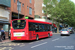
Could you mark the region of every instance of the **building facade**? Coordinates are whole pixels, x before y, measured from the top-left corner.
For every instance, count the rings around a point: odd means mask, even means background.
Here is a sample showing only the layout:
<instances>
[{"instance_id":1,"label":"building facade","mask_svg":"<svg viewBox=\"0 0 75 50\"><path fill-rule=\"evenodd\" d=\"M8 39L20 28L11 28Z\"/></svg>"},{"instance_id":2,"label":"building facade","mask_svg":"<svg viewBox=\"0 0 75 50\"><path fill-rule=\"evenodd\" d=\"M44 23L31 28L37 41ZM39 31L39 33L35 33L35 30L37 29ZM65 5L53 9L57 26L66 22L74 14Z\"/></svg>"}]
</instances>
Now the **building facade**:
<instances>
[{"instance_id":1,"label":"building facade","mask_svg":"<svg viewBox=\"0 0 75 50\"><path fill-rule=\"evenodd\" d=\"M34 19L34 0L0 0L0 29L3 28L6 34L7 37L9 33L9 26L10 28L9 24L10 26L10 21L14 19L18 19L18 13L19 13L19 18L21 19L22 18L29 17L29 19ZM18 12L18 11L19 11L19 12Z\"/></svg>"},{"instance_id":2,"label":"building facade","mask_svg":"<svg viewBox=\"0 0 75 50\"><path fill-rule=\"evenodd\" d=\"M44 11L42 10L44 5L43 2L43 0L35 0L34 9L35 7L35 15L37 15L41 18L45 17L44 16Z\"/></svg>"},{"instance_id":3,"label":"building facade","mask_svg":"<svg viewBox=\"0 0 75 50\"><path fill-rule=\"evenodd\" d=\"M29 19L34 19L34 0L11 0L11 9L10 16L10 20L14 19L18 19L18 12L19 14L19 18L22 18L29 17Z\"/></svg>"},{"instance_id":4,"label":"building facade","mask_svg":"<svg viewBox=\"0 0 75 50\"><path fill-rule=\"evenodd\" d=\"M0 0L0 31L2 27L3 28L6 34L6 37L8 35L9 27L9 20L10 10L9 10L11 6L10 2L11 4L11 0Z\"/></svg>"},{"instance_id":5,"label":"building facade","mask_svg":"<svg viewBox=\"0 0 75 50\"><path fill-rule=\"evenodd\" d=\"M45 6L43 0L35 0L34 9L35 7L35 20L38 20L48 22L53 22L50 20L48 20L48 14L47 16L43 14L45 13L44 12L43 7L46 7L46 4ZM38 15L39 17L40 18L37 17Z\"/></svg>"}]
</instances>

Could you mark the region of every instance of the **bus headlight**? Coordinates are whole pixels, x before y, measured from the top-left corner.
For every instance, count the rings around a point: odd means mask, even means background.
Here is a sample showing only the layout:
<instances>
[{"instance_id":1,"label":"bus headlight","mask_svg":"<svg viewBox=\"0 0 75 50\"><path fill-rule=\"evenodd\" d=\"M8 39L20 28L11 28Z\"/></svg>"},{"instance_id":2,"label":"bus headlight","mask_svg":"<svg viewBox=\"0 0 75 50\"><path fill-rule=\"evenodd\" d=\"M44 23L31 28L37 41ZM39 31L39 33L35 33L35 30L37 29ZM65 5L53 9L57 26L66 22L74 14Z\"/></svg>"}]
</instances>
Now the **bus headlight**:
<instances>
[{"instance_id":1,"label":"bus headlight","mask_svg":"<svg viewBox=\"0 0 75 50\"><path fill-rule=\"evenodd\" d=\"M13 28L11 27L10 27L11 29Z\"/></svg>"}]
</instances>

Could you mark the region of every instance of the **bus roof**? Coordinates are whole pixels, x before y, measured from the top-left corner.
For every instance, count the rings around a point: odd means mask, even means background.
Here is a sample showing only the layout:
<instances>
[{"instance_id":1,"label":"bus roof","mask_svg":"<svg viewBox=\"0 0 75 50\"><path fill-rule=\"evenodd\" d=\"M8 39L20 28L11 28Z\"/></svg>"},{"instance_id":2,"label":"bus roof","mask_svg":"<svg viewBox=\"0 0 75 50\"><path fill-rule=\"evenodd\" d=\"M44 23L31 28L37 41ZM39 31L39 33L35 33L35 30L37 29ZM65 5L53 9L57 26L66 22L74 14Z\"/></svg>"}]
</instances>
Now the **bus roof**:
<instances>
[{"instance_id":1,"label":"bus roof","mask_svg":"<svg viewBox=\"0 0 75 50\"><path fill-rule=\"evenodd\" d=\"M28 19L28 22L38 23L47 24L53 24L50 22L46 22L42 21L32 20Z\"/></svg>"},{"instance_id":2,"label":"bus roof","mask_svg":"<svg viewBox=\"0 0 75 50\"><path fill-rule=\"evenodd\" d=\"M51 24L53 23L49 22L40 21L28 19L15 19L11 21L18 20L28 20L28 22L39 23L47 24Z\"/></svg>"}]
</instances>

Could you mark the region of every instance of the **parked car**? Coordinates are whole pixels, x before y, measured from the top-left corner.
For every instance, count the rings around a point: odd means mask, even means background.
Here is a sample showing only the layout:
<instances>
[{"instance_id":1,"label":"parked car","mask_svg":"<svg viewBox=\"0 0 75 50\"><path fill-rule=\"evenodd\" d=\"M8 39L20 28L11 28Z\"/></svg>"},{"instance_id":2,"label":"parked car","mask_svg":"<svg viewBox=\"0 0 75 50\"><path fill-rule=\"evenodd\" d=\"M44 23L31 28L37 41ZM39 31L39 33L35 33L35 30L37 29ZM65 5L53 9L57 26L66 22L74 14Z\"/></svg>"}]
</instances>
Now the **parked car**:
<instances>
[{"instance_id":1,"label":"parked car","mask_svg":"<svg viewBox=\"0 0 75 50\"><path fill-rule=\"evenodd\" d=\"M70 36L70 33L68 29L62 29L60 33L61 37L62 35L66 35Z\"/></svg>"},{"instance_id":2,"label":"parked car","mask_svg":"<svg viewBox=\"0 0 75 50\"><path fill-rule=\"evenodd\" d=\"M70 34L74 34L74 30L73 27L69 27L71 28L68 28L70 32Z\"/></svg>"}]
</instances>

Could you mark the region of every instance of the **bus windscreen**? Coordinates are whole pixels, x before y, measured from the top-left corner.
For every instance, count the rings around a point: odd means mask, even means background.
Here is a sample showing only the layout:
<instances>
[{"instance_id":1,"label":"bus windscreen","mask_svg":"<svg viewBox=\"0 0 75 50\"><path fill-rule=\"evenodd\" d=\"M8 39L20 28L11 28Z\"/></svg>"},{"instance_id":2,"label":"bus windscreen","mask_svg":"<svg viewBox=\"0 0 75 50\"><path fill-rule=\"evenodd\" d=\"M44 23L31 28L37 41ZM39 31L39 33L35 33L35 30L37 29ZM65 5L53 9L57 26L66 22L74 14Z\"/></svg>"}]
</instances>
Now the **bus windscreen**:
<instances>
[{"instance_id":1,"label":"bus windscreen","mask_svg":"<svg viewBox=\"0 0 75 50\"><path fill-rule=\"evenodd\" d=\"M26 24L26 20L14 20L16 21L12 21L12 25L14 29L24 29Z\"/></svg>"}]
</instances>

